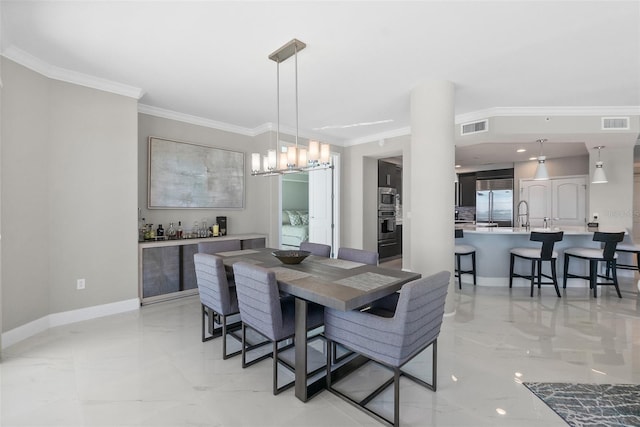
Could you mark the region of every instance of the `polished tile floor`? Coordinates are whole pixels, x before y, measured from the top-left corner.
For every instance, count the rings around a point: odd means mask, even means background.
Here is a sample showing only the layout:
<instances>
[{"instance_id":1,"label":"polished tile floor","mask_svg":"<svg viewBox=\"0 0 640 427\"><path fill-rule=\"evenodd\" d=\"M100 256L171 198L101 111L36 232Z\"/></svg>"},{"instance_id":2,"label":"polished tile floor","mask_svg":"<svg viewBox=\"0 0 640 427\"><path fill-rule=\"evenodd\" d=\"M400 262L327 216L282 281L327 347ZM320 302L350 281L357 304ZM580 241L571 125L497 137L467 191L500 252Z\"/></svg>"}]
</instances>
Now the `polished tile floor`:
<instances>
[{"instance_id":1,"label":"polished tile floor","mask_svg":"<svg viewBox=\"0 0 640 427\"><path fill-rule=\"evenodd\" d=\"M204 343L200 341L200 306L196 296L143 307L138 311L55 328L5 349L0 367L1 426L378 426L379 422L326 391L305 404L295 398L292 389L274 397L271 391L271 359L243 370L238 357L222 361L220 339ZM402 379L402 424L408 426L563 426L563 421L520 383L524 382L640 383L640 301L634 279L623 282L623 299L617 298L611 289L595 300L585 288L569 288L560 300L548 286L530 299L528 288L477 287L467 284L449 294L445 319L440 336L438 389L435 393ZM357 393L387 374L383 369L368 365L341 387ZM412 366L412 370L427 372L430 351L425 351ZM372 405L387 411L391 409L391 395L386 393Z\"/></svg>"}]
</instances>

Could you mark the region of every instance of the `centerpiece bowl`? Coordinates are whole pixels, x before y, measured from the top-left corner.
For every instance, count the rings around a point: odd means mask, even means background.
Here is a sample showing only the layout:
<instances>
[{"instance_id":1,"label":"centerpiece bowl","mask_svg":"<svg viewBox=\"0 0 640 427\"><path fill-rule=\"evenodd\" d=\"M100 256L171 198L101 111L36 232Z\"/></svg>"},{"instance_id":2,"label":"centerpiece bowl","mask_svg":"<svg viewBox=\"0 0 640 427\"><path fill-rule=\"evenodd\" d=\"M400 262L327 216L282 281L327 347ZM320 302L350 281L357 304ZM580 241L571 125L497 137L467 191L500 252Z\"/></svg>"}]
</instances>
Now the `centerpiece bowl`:
<instances>
[{"instance_id":1,"label":"centerpiece bowl","mask_svg":"<svg viewBox=\"0 0 640 427\"><path fill-rule=\"evenodd\" d=\"M282 263L287 264L298 264L302 262L305 258L311 254L309 251L297 250L277 250L272 252L272 255L279 259Z\"/></svg>"}]
</instances>

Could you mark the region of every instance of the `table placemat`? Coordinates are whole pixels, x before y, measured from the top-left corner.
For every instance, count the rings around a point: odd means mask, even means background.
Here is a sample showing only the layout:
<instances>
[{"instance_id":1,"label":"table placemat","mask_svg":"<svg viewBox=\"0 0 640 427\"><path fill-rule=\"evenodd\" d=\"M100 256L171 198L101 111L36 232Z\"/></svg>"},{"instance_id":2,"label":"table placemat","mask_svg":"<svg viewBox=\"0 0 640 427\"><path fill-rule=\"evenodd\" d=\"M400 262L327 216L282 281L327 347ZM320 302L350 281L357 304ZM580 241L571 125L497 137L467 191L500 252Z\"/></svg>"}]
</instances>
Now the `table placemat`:
<instances>
[{"instance_id":1,"label":"table placemat","mask_svg":"<svg viewBox=\"0 0 640 427\"><path fill-rule=\"evenodd\" d=\"M396 281L397 278L376 273L370 272L366 272L337 281L336 283L365 291L369 291Z\"/></svg>"},{"instance_id":2,"label":"table placemat","mask_svg":"<svg viewBox=\"0 0 640 427\"><path fill-rule=\"evenodd\" d=\"M215 255L223 256L226 257L243 255L259 253L259 251L250 249L246 249L244 250L228 251L215 253Z\"/></svg>"},{"instance_id":3,"label":"table placemat","mask_svg":"<svg viewBox=\"0 0 640 427\"><path fill-rule=\"evenodd\" d=\"M303 272L282 267L276 267L269 270L276 272L276 279L279 280L288 281L295 280L311 276L309 275L311 274Z\"/></svg>"},{"instance_id":4,"label":"table placemat","mask_svg":"<svg viewBox=\"0 0 640 427\"><path fill-rule=\"evenodd\" d=\"M346 260L330 258L322 259L317 262L334 267L345 269L351 269L365 265L366 264Z\"/></svg>"}]
</instances>

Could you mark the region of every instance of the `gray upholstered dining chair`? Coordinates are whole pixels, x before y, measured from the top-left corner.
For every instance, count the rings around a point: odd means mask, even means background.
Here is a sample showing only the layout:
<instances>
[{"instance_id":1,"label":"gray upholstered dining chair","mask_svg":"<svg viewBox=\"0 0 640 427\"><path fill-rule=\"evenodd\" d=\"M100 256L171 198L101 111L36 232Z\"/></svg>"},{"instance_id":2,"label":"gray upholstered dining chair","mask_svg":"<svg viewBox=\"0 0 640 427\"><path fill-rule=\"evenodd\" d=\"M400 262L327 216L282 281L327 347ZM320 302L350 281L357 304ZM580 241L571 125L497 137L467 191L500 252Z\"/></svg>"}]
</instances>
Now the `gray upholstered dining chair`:
<instances>
[{"instance_id":1,"label":"gray upholstered dining chair","mask_svg":"<svg viewBox=\"0 0 640 427\"><path fill-rule=\"evenodd\" d=\"M407 283L402 287L401 291L375 302L368 311L342 311L329 308L325 308L325 336L330 347L338 343L355 352L392 369L395 376L368 396L360 400L356 400L334 388L332 384L330 351L327 351L327 388L332 392L356 405L379 418L395 426L399 425L399 410L400 376L404 376L434 391L437 385L437 340L443 318L445 301L451 273L445 270L434 275ZM432 376L430 384L400 369L428 346L432 346ZM392 383L394 387L394 417L392 421L365 406Z\"/></svg>"},{"instance_id":2,"label":"gray upholstered dining chair","mask_svg":"<svg viewBox=\"0 0 640 427\"><path fill-rule=\"evenodd\" d=\"M202 309L202 342L208 341L219 336L223 336L223 360L241 353L238 351L227 355L226 339L229 332L239 329L240 323L228 325L227 320L228 316L239 314L238 303L235 288L229 285L222 258L211 254L195 253L194 259L196 278ZM219 328L214 328L214 321L220 324ZM206 332L207 326L211 335L207 337Z\"/></svg>"},{"instance_id":3,"label":"gray upholstered dining chair","mask_svg":"<svg viewBox=\"0 0 640 427\"><path fill-rule=\"evenodd\" d=\"M378 253L370 251L358 249L342 247L339 248L337 258L339 259L373 265L378 265Z\"/></svg>"},{"instance_id":4,"label":"gray upholstered dining chair","mask_svg":"<svg viewBox=\"0 0 640 427\"><path fill-rule=\"evenodd\" d=\"M594 297L597 297L597 285L612 285L615 287L618 297L622 298L618 285L617 274L617 256L616 252L617 244L623 240L625 232L594 232L593 241L601 242L602 248L589 248L577 247L565 249L564 254L564 280L563 287L566 288L567 282L567 278L581 278L589 281ZM569 273L569 263L571 258L583 259L589 261L589 274L588 276ZM602 275L598 274L598 262L605 262L606 268L606 275ZM605 279L605 282L598 282L599 277ZM610 278L609 272L612 273Z\"/></svg>"},{"instance_id":5,"label":"gray upholstered dining chair","mask_svg":"<svg viewBox=\"0 0 640 427\"><path fill-rule=\"evenodd\" d=\"M307 251L313 255L325 257L330 257L331 251L331 246L329 245L314 243L307 241L305 241L300 243L300 250Z\"/></svg>"},{"instance_id":6,"label":"gray upholstered dining chair","mask_svg":"<svg viewBox=\"0 0 640 427\"><path fill-rule=\"evenodd\" d=\"M237 250L241 250L241 244L240 240L236 239L226 240L214 241L202 242L198 243L198 253L214 254L220 252L233 251Z\"/></svg>"},{"instance_id":7,"label":"gray upholstered dining chair","mask_svg":"<svg viewBox=\"0 0 640 427\"><path fill-rule=\"evenodd\" d=\"M272 342L273 346L272 354L273 362L273 395L278 394L294 385L294 381L278 388L278 361L293 372L295 368L283 360L279 360L278 352L291 346L279 348L278 343L291 338L295 335L295 300L291 297L281 298L278 290L278 286L274 272L262 267L242 262L238 262L233 265L242 324L242 367L245 368L265 358L265 355L247 363L246 356L248 349L246 335L246 328L249 327ZM307 320L308 330L316 329L323 325L323 307L315 304L309 304L308 309L308 315Z\"/></svg>"}]
</instances>

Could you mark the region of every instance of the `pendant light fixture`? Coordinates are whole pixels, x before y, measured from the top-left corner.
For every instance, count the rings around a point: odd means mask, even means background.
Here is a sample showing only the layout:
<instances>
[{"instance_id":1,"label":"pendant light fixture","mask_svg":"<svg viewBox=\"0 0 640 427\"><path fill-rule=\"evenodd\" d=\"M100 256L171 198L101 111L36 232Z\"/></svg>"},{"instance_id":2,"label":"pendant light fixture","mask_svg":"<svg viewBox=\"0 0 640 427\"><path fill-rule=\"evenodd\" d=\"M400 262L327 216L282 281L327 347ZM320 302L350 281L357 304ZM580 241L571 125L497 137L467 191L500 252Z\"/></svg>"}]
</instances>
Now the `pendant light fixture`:
<instances>
[{"instance_id":1,"label":"pendant light fixture","mask_svg":"<svg viewBox=\"0 0 640 427\"><path fill-rule=\"evenodd\" d=\"M593 148L598 150L598 160L595 165L595 170L593 176L592 183L594 184L603 183L607 183L608 181L604 172L603 167L603 163L600 159L600 150L606 146L597 146Z\"/></svg>"},{"instance_id":2,"label":"pendant light fixture","mask_svg":"<svg viewBox=\"0 0 640 427\"><path fill-rule=\"evenodd\" d=\"M275 150L268 150L268 155L264 157L261 170L260 153L252 153L251 169L253 175L274 175L312 170L319 167L331 168L330 144L322 144L317 141L310 140L308 148L298 145L299 134L298 113L298 69L297 60L298 52L305 48L306 44L297 39L293 39L271 54L269 58L277 63L277 129L276 146L280 140L280 80L279 69L280 63L293 56L295 60L295 120L296 124L295 145L287 147L285 151L280 152L278 159Z\"/></svg>"},{"instance_id":3,"label":"pendant light fixture","mask_svg":"<svg viewBox=\"0 0 640 427\"><path fill-rule=\"evenodd\" d=\"M540 154L537 159L538 163L536 171L533 180L548 180L549 178L545 162L547 157L543 155L543 143L547 141L547 139L538 139L536 142L540 143Z\"/></svg>"}]
</instances>

